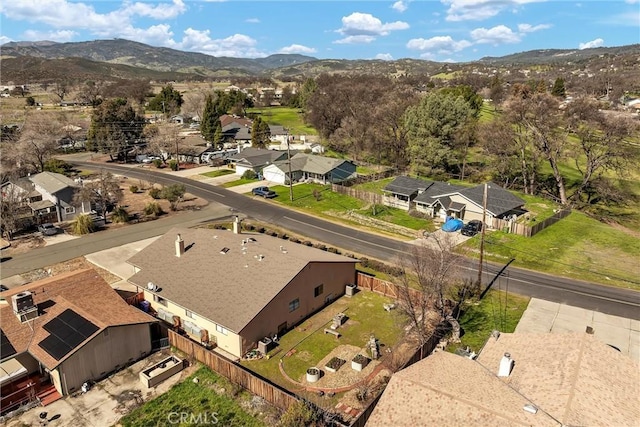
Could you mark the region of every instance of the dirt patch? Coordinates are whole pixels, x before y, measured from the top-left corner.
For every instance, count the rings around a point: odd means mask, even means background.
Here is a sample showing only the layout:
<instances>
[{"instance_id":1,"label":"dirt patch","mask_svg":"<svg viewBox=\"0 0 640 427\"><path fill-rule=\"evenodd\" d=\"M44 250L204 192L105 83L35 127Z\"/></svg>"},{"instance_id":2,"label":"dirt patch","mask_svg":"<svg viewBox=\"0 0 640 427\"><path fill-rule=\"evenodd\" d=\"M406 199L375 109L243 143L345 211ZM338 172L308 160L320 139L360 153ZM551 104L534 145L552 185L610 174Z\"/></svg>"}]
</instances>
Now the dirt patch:
<instances>
[{"instance_id":1,"label":"dirt patch","mask_svg":"<svg viewBox=\"0 0 640 427\"><path fill-rule=\"evenodd\" d=\"M111 273L106 270L96 266L88 261L83 257L80 257L61 263L56 264L39 269L37 269L21 275L28 283L38 280L64 273L76 271L83 269L91 268L97 272L107 283L112 284L121 280L121 278Z\"/></svg>"},{"instance_id":2,"label":"dirt patch","mask_svg":"<svg viewBox=\"0 0 640 427\"><path fill-rule=\"evenodd\" d=\"M623 232L631 236L638 238L640 238L640 231L633 230L626 227L614 221L604 220L605 223L613 228Z\"/></svg>"}]
</instances>

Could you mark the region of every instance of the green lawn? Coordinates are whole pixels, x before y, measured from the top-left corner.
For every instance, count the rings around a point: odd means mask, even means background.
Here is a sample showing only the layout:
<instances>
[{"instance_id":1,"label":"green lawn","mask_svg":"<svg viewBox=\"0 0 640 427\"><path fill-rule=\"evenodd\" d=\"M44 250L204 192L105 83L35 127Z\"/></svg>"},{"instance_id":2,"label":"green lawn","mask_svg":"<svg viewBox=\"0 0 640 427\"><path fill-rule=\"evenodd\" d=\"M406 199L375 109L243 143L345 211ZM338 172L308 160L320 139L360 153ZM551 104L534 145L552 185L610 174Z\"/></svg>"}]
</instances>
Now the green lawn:
<instances>
[{"instance_id":1,"label":"green lawn","mask_svg":"<svg viewBox=\"0 0 640 427\"><path fill-rule=\"evenodd\" d=\"M243 365L273 381L286 387L293 385L280 374L278 361L283 360L285 372L293 379L298 380L302 378L308 368L314 366L338 345L348 344L364 348L372 332L384 346L392 347L403 337L403 322L397 309L387 313L383 308L383 304L391 301L391 299L369 291L359 291L352 298L342 297L279 338L279 346L269 353L270 358L251 361L242 361ZM323 330L330 325L332 317L339 312L343 312L348 316L348 320L339 330L342 336L337 340L333 335L325 334Z\"/></svg>"},{"instance_id":2,"label":"green lawn","mask_svg":"<svg viewBox=\"0 0 640 427\"><path fill-rule=\"evenodd\" d=\"M220 170L215 170L208 172L199 174L210 178L213 178L230 174L234 174L234 171L230 169L218 169Z\"/></svg>"},{"instance_id":3,"label":"green lawn","mask_svg":"<svg viewBox=\"0 0 640 427\"><path fill-rule=\"evenodd\" d=\"M478 303L469 305L460 316L461 336L461 343L448 345L447 350L453 352L457 349L468 347L477 353L481 350L493 330L508 333L513 332L528 305L529 298L514 294L496 290L492 290Z\"/></svg>"},{"instance_id":4,"label":"green lawn","mask_svg":"<svg viewBox=\"0 0 640 427\"><path fill-rule=\"evenodd\" d=\"M414 217L409 215L408 211L383 205L375 205L375 211L373 206L358 211L360 214L397 225L415 230L425 229L423 230L434 231L435 229L432 220L428 219Z\"/></svg>"},{"instance_id":5,"label":"green lawn","mask_svg":"<svg viewBox=\"0 0 640 427\"><path fill-rule=\"evenodd\" d=\"M526 220L526 215L523 216L519 221L531 226L535 225L537 223L553 216L555 212L553 211L561 208L561 206L547 199L541 197L521 194L521 193L513 194L525 200L525 208L528 212L529 221Z\"/></svg>"},{"instance_id":6,"label":"green lawn","mask_svg":"<svg viewBox=\"0 0 640 427\"><path fill-rule=\"evenodd\" d=\"M639 289L638 277L640 277L640 247L638 238L633 235L604 224L582 213L574 211L567 217L530 238L496 231L487 233L485 241L485 255L487 259L503 263L512 258L516 259L514 265L534 270L567 276L572 278L628 288ZM479 235L465 242L465 247L477 250L468 252L478 253Z\"/></svg>"},{"instance_id":7,"label":"green lawn","mask_svg":"<svg viewBox=\"0 0 640 427\"><path fill-rule=\"evenodd\" d=\"M228 188L245 184L252 183L256 183L260 181L256 178L257 179L251 179L241 178L236 180L224 183L221 186L224 188Z\"/></svg>"},{"instance_id":8,"label":"green lawn","mask_svg":"<svg viewBox=\"0 0 640 427\"><path fill-rule=\"evenodd\" d=\"M293 202L290 201L289 190L289 186L275 186L270 188L279 195L275 200L280 203L312 213L327 215L338 212L345 212L351 210L357 210L365 207L365 202L355 198L337 193L332 192L330 187L317 184L299 184L293 186Z\"/></svg>"},{"instance_id":9,"label":"green lawn","mask_svg":"<svg viewBox=\"0 0 640 427\"><path fill-rule=\"evenodd\" d=\"M241 426L253 426L258 427L268 425L258 417L247 412L238 400L248 400L252 397L248 392L240 391L227 380L205 367L201 367L192 375L180 383L173 386L169 391L146 403L121 419L119 423L125 427L138 427L172 425L188 425L189 423L175 423L174 414L186 413L195 417L190 424L206 425ZM192 382L195 377L199 379L198 383ZM231 395L234 391L239 392L235 397ZM196 422L199 416L200 422Z\"/></svg>"},{"instance_id":10,"label":"green lawn","mask_svg":"<svg viewBox=\"0 0 640 427\"><path fill-rule=\"evenodd\" d=\"M379 194L383 194L383 188L394 180L397 177L391 177L385 178L380 180L362 183L361 184L357 184L353 187L363 190Z\"/></svg>"},{"instance_id":11,"label":"green lawn","mask_svg":"<svg viewBox=\"0 0 640 427\"><path fill-rule=\"evenodd\" d=\"M304 116L301 109L285 107L266 107L262 108L252 108L247 110L248 113L259 113L262 119L266 121L269 124L283 126L289 130L290 134L299 135L316 135L317 131L313 127L309 126L304 123Z\"/></svg>"}]
</instances>

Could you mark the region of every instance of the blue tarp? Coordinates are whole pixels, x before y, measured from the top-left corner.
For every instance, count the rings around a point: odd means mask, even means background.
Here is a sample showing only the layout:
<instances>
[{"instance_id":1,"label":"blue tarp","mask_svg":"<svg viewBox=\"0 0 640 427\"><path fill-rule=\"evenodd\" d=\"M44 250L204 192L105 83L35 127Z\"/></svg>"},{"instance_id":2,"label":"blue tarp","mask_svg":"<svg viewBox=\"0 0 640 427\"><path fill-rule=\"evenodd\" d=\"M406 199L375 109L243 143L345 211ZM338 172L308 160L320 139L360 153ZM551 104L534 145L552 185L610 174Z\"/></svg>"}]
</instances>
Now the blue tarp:
<instances>
[{"instance_id":1,"label":"blue tarp","mask_svg":"<svg viewBox=\"0 0 640 427\"><path fill-rule=\"evenodd\" d=\"M464 225L463 221L459 219L450 218L449 217L442 227L442 230L446 232L454 232L459 230L462 229L463 225Z\"/></svg>"}]
</instances>

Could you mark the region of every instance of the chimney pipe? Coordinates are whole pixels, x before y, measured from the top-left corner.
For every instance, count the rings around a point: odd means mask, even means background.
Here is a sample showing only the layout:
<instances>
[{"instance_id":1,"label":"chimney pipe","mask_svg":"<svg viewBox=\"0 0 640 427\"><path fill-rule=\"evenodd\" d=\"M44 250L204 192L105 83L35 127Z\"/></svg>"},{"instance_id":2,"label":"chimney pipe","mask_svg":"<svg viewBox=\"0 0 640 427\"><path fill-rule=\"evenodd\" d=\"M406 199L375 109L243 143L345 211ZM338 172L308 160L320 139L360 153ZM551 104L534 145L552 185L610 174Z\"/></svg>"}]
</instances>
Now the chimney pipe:
<instances>
[{"instance_id":1,"label":"chimney pipe","mask_svg":"<svg viewBox=\"0 0 640 427\"><path fill-rule=\"evenodd\" d=\"M184 240L182 239L180 234L178 234L175 242L175 246L176 256L180 257L184 254L185 250Z\"/></svg>"},{"instance_id":2,"label":"chimney pipe","mask_svg":"<svg viewBox=\"0 0 640 427\"><path fill-rule=\"evenodd\" d=\"M500 361L498 373L498 377L509 377L511 372L513 368L514 361L511 357L510 353L506 352Z\"/></svg>"},{"instance_id":3,"label":"chimney pipe","mask_svg":"<svg viewBox=\"0 0 640 427\"><path fill-rule=\"evenodd\" d=\"M241 221L237 215L236 215L233 222L233 233L236 234L241 234Z\"/></svg>"}]
</instances>

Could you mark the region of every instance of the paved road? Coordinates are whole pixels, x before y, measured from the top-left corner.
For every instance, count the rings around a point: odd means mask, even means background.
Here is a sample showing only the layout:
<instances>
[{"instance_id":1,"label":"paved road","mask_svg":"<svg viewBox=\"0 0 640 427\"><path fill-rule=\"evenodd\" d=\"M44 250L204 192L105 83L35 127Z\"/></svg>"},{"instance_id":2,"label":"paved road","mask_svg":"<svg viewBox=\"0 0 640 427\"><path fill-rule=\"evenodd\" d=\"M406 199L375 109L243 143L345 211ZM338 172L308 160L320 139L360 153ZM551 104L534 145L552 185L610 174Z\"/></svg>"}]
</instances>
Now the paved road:
<instances>
[{"instance_id":1,"label":"paved road","mask_svg":"<svg viewBox=\"0 0 640 427\"><path fill-rule=\"evenodd\" d=\"M167 185L177 183L185 184L189 192L213 203L211 209L218 209L218 215L227 215L231 206L236 212L248 217L277 225L290 231L367 257L390 261L408 252L412 246L408 243L350 228L285 208L258 198L248 197L229 190L186 178L128 166L98 165L86 162L74 161L78 165L88 168L101 167L114 173ZM497 281L496 286L507 287L512 292L628 318L640 319L640 292L610 287L553 276L516 268L510 266L504 275ZM46 247L25 255L30 260L26 263L20 255L2 264L1 278L29 270L19 271L31 262L31 269L54 263L39 263L51 251L56 252L56 257L68 259L125 243L150 237L163 233L173 225L161 228L159 220L131 227L137 231L124 232L115 237L105 233L105 237L99 237L100 233L70 242L61 243L50 250ZM501 267L492 265L484 271L483 282L489 282ZM467 269L470 277L477 278L477 264L470 260ZM146 226L150 228L139 233L136 228Z\"/></svg>"}]
</instances>

